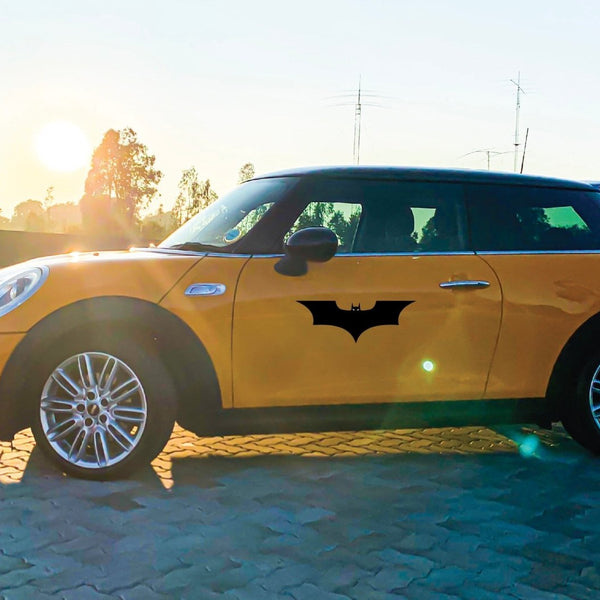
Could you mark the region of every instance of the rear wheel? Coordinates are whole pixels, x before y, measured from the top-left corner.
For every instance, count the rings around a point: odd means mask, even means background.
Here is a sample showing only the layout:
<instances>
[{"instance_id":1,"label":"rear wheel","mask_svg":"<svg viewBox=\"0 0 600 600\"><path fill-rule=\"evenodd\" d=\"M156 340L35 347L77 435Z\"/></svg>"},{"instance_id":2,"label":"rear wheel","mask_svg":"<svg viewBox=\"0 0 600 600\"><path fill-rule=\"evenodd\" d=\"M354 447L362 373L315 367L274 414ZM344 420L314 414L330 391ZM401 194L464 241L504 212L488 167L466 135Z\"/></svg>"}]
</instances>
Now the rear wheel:
<instances>
[{"instance_id":1,"label":"rear wheel","mask_svg":"<svg viewBox=\"0 0 600 600\"><path fill-rule=\"evenodd\" d=\"M43 359L43 380L38 383L32 427L37 444L46 455L66 473L90 479L110 479L124 476L150 461L162 450L172 431L176 414L176 402L174 390L167 372L156 355L144 351L130 339L108 339L101 343L68 343L65 349Z\"/></svg>"},{"instance_id":2,"label":"rear wheel","mask_svg":"<svg viewBox=\"0 0 600 600\"><path fill-rule=\"evenodd\" d=\"M574 396L571 401L563 404L562 422L565 428L572 437L583 446L596 454L600 454L600 354L596 354L592 359L587 361L578 378Z\"/></svg>"}]
</instances>

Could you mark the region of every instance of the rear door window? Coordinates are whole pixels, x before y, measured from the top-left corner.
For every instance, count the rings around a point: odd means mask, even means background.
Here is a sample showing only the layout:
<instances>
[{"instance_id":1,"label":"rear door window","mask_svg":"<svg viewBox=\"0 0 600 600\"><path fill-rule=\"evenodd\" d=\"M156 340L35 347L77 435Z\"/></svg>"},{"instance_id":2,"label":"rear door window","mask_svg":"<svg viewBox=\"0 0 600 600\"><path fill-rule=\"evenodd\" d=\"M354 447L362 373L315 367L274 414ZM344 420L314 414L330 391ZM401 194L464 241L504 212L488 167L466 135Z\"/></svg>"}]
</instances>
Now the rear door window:
<instances>
[{"instance_id":1,"label":"rear door window","mask_svg":"<svg viewBox=\"0 0 600 600\"><path fill-rule=\"evenodd\" d=\"M600 250L600 194L594 192L508 185L473 184L465 186L466 190L472 244L476 251L557 251Z\"/></svg>"}]
</instances>

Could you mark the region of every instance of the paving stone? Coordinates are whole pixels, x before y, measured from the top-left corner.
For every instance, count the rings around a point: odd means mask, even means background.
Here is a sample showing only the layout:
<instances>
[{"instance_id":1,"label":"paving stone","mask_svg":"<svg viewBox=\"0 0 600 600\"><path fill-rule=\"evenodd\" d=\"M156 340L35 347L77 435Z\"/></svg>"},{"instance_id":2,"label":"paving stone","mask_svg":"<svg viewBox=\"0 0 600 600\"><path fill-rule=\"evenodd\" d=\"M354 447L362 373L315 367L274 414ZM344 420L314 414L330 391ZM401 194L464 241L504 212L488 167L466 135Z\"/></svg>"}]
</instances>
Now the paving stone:
<instances>
[{"instance_id":1,"label":"paving stone","mask_svg":"<svg viewBox=\"0 0 600 600\"><path fill-rule=\"evenodd\" d=\"M337 564L325 570L321 570L318 581L319 588L330 591L337 591L346 588L355 586L360 580L371 576L371 573L356 566L351 564Z\"/></svg>"},{"instance_id":2,"label":"paving stone","mask_svg":"<svg viewBox=\"0 0 600 600\"><path fill-rule=\"evenodd\" d=\"M395 566L393 567L383 567L375 576L364 579L366 584L379 591L393 592L407 587L411 582L417 578L422 577L422 575L408 567Z\"/></svg>"},{"instance_id":3,"label":"paving stone","mask_svg":"<svg viewBox=\"0 0 600 600\"><path fill-rule=\"evenodd\" d=\"M211 576L208 585L209 588L216 592L221 592L237 588L243 588L254 579L264 576L264 573L256 566L250 563L244 563L244 564L222 571Z\"/></svg>"},{"instance_id":4,"label":"paving stone","mask_svg":"<svg viewBox=\"0 0 600 600\"><path fill-rule=\"evenodd\" d=\"M21 569L16 569L0 575L0 592L7 589L21 587L46 576L49 574L40 566L36 566L32 565L27 568Z\"/></svg>"},{"instance_id":5,"label":"paving stone","mask_svg":"<svg viewBox=\"0 0 600 600\"><path fill-rule=\"evenodd\" d=\"M369 585L361 581L360 583L348 590L346 593L351 600L361 600L365 599L372 600L403 600L409 598L402 592L397 592L391 593L386 591L376 590Z\"/></svg>"},{"instance_id":6,"label":"paving stone","mask_svg":"<svg viewBox=\"0 0 600 600\"><path fill-rule=\"evenodd\" d=\"M0 554L0 574L10 573L11 571L15 571L21 569L26 569L31 567L32 565L22 558L13 557Z\"/></svg>"},{"instance_id":7,"label":"paving stone","mask_svg":"<svg viewBox=\"0 0 600 600\"><path fill-rule=\"evenodd\" d=\"M49 574L43 571L44 579L36 579L36 585L42 592L49 593L54 593L62 590L88 586L99 579L103 578L106 574L101 569L93 566L84 565L75 570L64 571L54 574Z\"/></svg>"},{"instance_id":8,"label":"paving stone","mask_svg":"<svg viewBox=\"0 0 600 600\"><path fill-rule=\"evenodd\" d=\"M152 579L148 579L148 585L155 591L161 594L170 595L176 597L186 588L191 584L195 584L199 585L211 579L203 567L193 567L180 568L170 572L158 578Z\"/></svg>"},{"instance_id":9,"label":"paving stone","mask_svg":"<svg viewBox=\"0 0 600 600\"><path fill-rule=\"evenodd\" d=\"M140 585L124 590L120 590L116 593L119 600L166 600L167 596L157 593L145 585Z\"/></svg>"},{"instance_id":10,"label":"paving stone","mask_svg":"<svg viewBox=\"0 0 600 600\"><path fill-rule=\"evenodd\" d=\"M56 600L56 595L47 594L40 592L38 588L33 585L28 584L20 587L4 590L1 597L5 600Z\"/></svg>"},{"instance_id":11,"label":"paving stone","mask_svg":"<svg viewBox=\"0 0 600 600\"><path fill-rule=\"evenodd\" d=\"M93 587L88 585L85 585L72 589L60 591L60 596L61 600L107 600L113 596L100 593Z\"/></svg>"},{"instance_id":12,"label":"paving stone","mask_svg":"<svg viewBox=\"0 0 600 600\"><path fill-rule=\"evenodd\" d=\"M104 566L106 573L104 577L99 577L94 580L94 585L97 590L106 594L110 594L121 589L134 587L136 585L144 582L156 576L156 570L149 564L144 561L138 563L123 560L116 563Z\"/></svg>"},{"instance_id":13,"label":"paving stone","mask_svg":"<svg viewBox=\"0 0 600 600\"><path fill-rule=\"evenodd\" d=\"M286 589L297 586L307 581L313 581L318 579L318 570L312 566L300 564L291 564L275 570L266 577L258 578L257 581L268 590L281 592Z\"/></svg>"},{"instance_id":14,"label":"paving stone","mask_svg":"<svg viewBox=\"0 0 600 600\"><path fill-rule=\"evenodd\" d=\"M305 583L300 586L288 590L288 594L295 600L349 600L348 596L331 592L323 591L311 583Z\"/></svg>"},{"instance_id":15,"label":"paving stone","mask_svg":"<svg viewBox=\"0 0 600 600\"><path fill-rule=\"evenodd\" d=\"M559 593L540 590L533 588L533 587L521 584L516 584L510 587L510 594L520 600L572 600L568 597Z\"/></svg>"},{"instance_id":16,"label":"paving stone","mask_svg":"<svg viewBox=\"0 0 600 600\"><path fill-rule=\"evenodd\" d=\"M577 582L581 584L586 585L594 589L600 590L600 566L590 566L582 569L579 577L578 578Z\"/></svg>"}]
</instances>

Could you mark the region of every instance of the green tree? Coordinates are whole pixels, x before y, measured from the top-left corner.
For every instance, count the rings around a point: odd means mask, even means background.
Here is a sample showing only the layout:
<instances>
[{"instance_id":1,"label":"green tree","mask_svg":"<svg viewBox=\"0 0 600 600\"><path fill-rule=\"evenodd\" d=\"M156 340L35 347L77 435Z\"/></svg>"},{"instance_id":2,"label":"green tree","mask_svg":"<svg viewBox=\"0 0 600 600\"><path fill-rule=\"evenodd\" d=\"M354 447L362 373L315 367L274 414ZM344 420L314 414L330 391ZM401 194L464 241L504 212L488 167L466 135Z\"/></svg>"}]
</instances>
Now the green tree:
<instances>
[{"instance_id":1,"label":"green tree","mask_svg":"<svg viewBox=\"0 0 600 600\"><path fill-rule=\"evenodd\" d=\"M150 154L146 146L138 141L136 132L129 127L118 131L111 129L106 132L101 143L93 153L91 165L85 184L85 192L79 203L85 228L115 233L115 226L118 232L130 234L137 230L140 218L140 210L147 207L157 193L157 187L163 174L155 168L155 156Z\"/></svg>"},{"instance_id":2,"label":"green tree","mask_svg":"<svg viewBox=\"0 0 600 600\"><path fill-rule=\"evenodd\" d=\"M182 171L182 175L178 185L179 193L175 201L173 208L173 215L178 226L182 224L213 202L218 199L218 196L211 186L209 178L203 182L199 180L197 171L194 166Z\"/></svg>"},{"instance_id":3,"label":"green tree","mask_svg":"<svg viewBox=\"0 0 600 600\"><path fill-rule=\"evenodd\" d=\"M238 184L240 184L251 179L255 176L255 168L252 162L248 162L243 165L240 169L238 177Z\"/></svg>"}]
</instances>

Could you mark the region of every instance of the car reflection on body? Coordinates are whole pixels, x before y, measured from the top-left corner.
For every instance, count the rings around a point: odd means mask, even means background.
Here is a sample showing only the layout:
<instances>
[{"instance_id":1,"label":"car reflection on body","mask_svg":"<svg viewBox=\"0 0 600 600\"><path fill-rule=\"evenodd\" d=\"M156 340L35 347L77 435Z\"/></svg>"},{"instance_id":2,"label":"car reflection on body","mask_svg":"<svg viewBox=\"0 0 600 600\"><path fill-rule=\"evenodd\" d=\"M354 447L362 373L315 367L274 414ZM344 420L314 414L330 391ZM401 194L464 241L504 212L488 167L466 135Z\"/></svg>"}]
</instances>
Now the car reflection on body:
<instances>
[{"instance_id":1,"label":"car reflection on body","mask_svg":"<svg viewBox=\"0 0 600 600\"><path fill-rule=\"evenodd\" d=\"M546 426L560 419L572 436L592 452L600 452L600 350L596 342L600 331L600 192L584 183L517 175L400 168L334 167L296 170L255 178L199 213L156 248L42 258L0 270L0 401L3 409L0 436L10 440L18 430L31 425L38 445L59 468L72 475L98 479L119 477L152 460L168 440L175 421L200 435L530 421Z\"/></svg>"}]
</instances>

